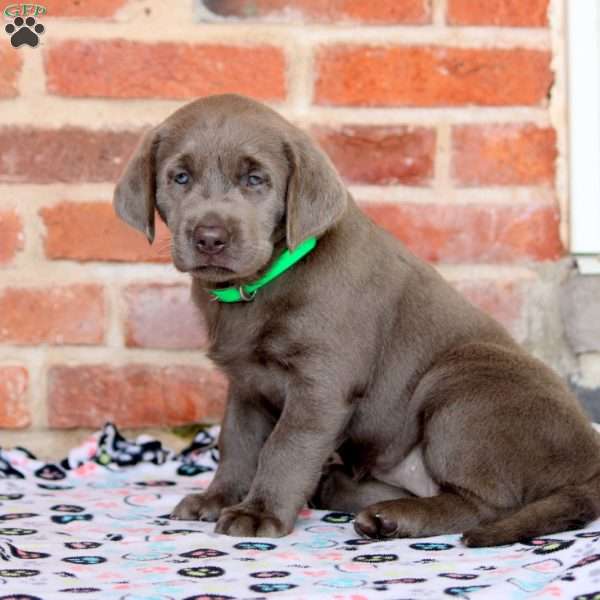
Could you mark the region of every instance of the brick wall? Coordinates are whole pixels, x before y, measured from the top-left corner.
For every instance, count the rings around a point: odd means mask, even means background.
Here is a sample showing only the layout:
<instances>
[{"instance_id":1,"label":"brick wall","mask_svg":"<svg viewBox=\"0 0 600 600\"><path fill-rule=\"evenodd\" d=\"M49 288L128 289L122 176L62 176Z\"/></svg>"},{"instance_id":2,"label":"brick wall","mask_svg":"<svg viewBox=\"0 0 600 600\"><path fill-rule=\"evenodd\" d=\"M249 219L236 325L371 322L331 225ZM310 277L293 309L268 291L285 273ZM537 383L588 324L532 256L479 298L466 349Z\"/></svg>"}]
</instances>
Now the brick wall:
<instances>
[{"instance_id":1,"label":"brick wall","mask_svg":"<svg viewBox=\"0 0 600 600\"><path fill-rule=\"evenodd\" d=\"M113 185L140 133L195 96L236 91L266 101L312 133L332 157L365 212L440 269L470 299L504 323L518 339L565 373L575 368L558 320L557 284L565 273L565 116L561 1L541 0L203 0L48 0L41 46L12 49L5 38L0 43L0 425L11 440L21 431L96 427L110 418L125 426L161 426L216 419L221 413L225 383L205 358L206 334L188 301L188 282L169 265L167 232L159 227L158 242L149 248L142 236L115 220L110 203Z\"/></svg>"}]
</instances>

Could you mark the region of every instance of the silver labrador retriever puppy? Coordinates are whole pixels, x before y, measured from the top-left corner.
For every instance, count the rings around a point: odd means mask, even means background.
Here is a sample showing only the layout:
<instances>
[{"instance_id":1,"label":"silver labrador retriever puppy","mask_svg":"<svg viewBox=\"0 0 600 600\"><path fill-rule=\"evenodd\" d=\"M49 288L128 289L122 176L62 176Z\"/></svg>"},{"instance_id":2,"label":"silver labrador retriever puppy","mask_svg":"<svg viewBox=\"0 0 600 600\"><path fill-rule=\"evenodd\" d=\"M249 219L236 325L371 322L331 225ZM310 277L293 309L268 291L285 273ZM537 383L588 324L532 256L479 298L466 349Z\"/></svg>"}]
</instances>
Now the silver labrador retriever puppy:
<instances>
[{"instance_id":1,"label":"silver labrador retriever puppy","mask_svg":"<svg viewBox=\"0 0 600 600\"><path fill-rule=\"evenodd\" d=\"M206 493L186 496L173 511L173 518L216 520L216 532L241 536L282 536L292 531L299 510L308 500L318 507L358 512L354 525L360 534L374 538L417 537L464 531L463 542L471 546L496 545L583 526L600 514L600 439L559 377L517 345L500 325L467 302L430 267L370 221L355 205L328 158L306 135L269 108L237 95L202 98L180 109L145 136L116 187L114 203L118 215L153 241L155 209L171 230L173 264L192 276L192 296L208 322L211 343L210 356L230 378L229 396L220 439L221 463Z\"/></svg>"}]
</instances>

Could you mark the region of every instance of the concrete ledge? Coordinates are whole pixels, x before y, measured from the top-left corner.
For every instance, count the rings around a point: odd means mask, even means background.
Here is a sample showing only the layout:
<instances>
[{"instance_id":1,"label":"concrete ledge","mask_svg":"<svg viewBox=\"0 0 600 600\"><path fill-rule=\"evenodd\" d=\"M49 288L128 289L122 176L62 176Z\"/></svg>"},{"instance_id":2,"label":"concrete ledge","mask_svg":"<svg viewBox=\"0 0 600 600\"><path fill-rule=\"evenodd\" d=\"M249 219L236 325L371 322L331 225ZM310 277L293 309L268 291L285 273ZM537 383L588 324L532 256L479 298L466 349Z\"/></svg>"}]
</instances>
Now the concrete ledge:
<instances>
[{"instance_id":1,"label":"concrete ledge","mask_svg":"<svg viewBox=\"0 0 600 600\"><path fill-rule=\"evenodd\" d=\"M560 308L565 331L565 335L571 347L576 354L600 351L600 276L584 276L573 272L562 285L560 293Z\"/></svg>"},{"instance_id":2,"label":"concrete ledge","mask_svg":"<svg viewBox=\"0 0 600 600\"><path fill-rule=\"evenodd\" d=\"M600 423L600 388L586 388L579 385L572 381L570 381L570 386L572 390L577 396L579 400L586 412L595 423Z\"/></svg>"}]
</instances>

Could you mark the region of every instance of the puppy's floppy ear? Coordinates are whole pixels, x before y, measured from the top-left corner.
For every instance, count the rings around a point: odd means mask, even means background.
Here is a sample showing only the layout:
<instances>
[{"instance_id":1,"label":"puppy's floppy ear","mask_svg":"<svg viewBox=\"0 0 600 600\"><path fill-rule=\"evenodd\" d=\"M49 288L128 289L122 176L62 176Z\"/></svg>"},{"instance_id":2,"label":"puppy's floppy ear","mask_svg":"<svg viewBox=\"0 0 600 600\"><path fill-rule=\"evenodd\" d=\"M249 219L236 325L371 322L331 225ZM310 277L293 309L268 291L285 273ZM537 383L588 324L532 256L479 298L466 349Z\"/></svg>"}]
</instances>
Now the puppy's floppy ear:
<instances>
[{"instance_id":1,"label":"puppy's floppy ear","mask_svg":"<svg viewBox=\"0 0 600 600\"><path fill-rule=\"evenodd\" d=\"M292 250L309 237L319 236L338 222L342 216L347 204L347 192L332 163L323 151L303 132L295 132L294 136L285 144L285 150L289 165L290 171L287 187L286 230L287 246Z\"/></svg>"},{"instance_id":2,"label":"puppy's floppy ear","mask_svg":"<svg viewBox=\"0 0 600 600\"><path fill-rule=\"evenodd\" d=\"M152 129L142 139L126 167L116 186L113 199L113 204L116 214L127 223L145 234L150 243L154 241L155 229L156 162L156 151L159 140L157 129Z\"/></svg>"}]
</instances>

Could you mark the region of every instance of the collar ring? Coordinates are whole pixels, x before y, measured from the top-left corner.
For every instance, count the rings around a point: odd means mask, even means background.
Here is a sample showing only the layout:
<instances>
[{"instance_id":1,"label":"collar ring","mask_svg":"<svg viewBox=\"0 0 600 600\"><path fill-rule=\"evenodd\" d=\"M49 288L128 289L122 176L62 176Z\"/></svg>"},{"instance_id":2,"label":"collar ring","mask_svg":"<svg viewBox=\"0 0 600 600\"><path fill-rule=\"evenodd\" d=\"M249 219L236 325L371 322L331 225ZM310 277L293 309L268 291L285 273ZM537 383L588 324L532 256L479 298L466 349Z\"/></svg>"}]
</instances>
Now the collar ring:
<instances>
[{"instance_id":1,"label":"collar ring","mask_svg":"<svg viewBox=\"0 0 600 600\"><path fill-rule=\"evenodd\" d=\"M238 291L241 299L245 302L251 302L254 298L256 295L256 290L249 292L246 291L243 286L239 286Z\"/></svg>"}]
</instances>

